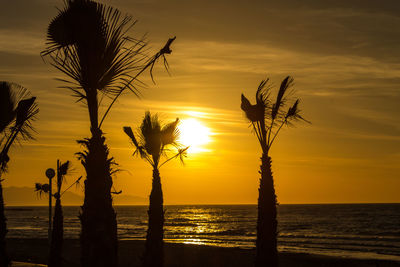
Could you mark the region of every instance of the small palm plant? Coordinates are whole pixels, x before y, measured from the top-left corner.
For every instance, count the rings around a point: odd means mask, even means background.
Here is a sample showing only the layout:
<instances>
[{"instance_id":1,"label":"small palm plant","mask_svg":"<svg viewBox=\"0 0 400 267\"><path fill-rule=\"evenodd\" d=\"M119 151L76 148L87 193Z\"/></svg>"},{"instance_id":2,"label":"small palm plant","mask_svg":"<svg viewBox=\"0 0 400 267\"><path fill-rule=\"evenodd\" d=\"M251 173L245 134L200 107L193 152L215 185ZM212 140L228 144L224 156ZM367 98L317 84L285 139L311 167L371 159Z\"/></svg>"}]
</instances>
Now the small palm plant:
<instances>
[{"instance_id":1,"label":"small palm plant","mask_svg":"<svg viewBox=\"0 0 400 267\"><path fill-rule=\"evenodd\" d=\"M179 134L177 127L179 119L166 125L162 126L157 115L151 116L150 112L146 112L144 119L138 131L137 138L130 127L124 127L123 130L129 137L136 148L134 155L138 155L149 163L153 168L152 190L149 198L148 223L148 228L146 237L145 250L143 260L143 265L147 267L163 267L163 239L164 233L163 229L164 221L163 196L159 170L163 165L173 159L178 158L183 162L183 158L186 154L188 147L182 147L177 141ZM171 154L170 146L175 147L176 151ZM167 159L161 162L162 155Z\"/></svg>"},{"instance_id":2,"label":"small palm plant","mask_svg":"<svg viewBox=\"0 0 400 267\"><path fill-rule=\"evenodd\" d=\"M4 203L2 185L2 174L7 171L7 165L9 161L9 151L15 140L19 141L21 138L27 140L33 139L32 130L33 132L32 122L39 110L38 109L35 97L30 97L29 93L26 89L19 85L12 83L0 81L0 163L0 267L7 266L10 262L6 250L6 243L5 238L7 233L6 222L6 218L4 212Z\"/></svg>"},{"instance_id":3,"label":"small palm plant","mask_svg":"<svg viewBox=\"0 0 400 267\"><path fill-rule=\"evenodd\" d=\"M135 23L130 16L122 15L119 10L91 0L65 0L65 5L48 25L47 47L41 54L50 58L52 65L68 77L65 87L71 90L78 100L85 102L89 116L91 137L77 142L84 147L84 151L78 154L80 160L86 171L85 190L85 196L80 215L81 225L81 265L94 267L105 266L109 267L118 266L117 221L115 212L112 205L111 189L113 185L112 177L114 160L109 155L109 150L102 131L101 126L112 105L124 91L129 90L138 96L138 77L148 68L152 71L154 65L160 58L164 58L164 66L169 67L164 56L171 53L169 46L175 38L170 39L164 47L152 57L147 57L145 53L146 41L130 38L127 33ZM101 101L104 97L113 99L107 110L99 121Z\"/></svg>"},{"instance_id":4,"label":"small palm plant","mask_svg":"<svg viewBox=\"0 0 400 267\"><path fill-rule=\"evenodd\" d=\"M63 215L61 201L61 196L67 191L74 185L78 185L82 177L80 177L66 189L62 193L62 186L65 181L65 176L69 173L70 167L70 161L67 161L61 164L57 160L57 178L56 183L57 187L56 192L52 195L56 200L54 211L54 215L52 223L52 230L50 247L49 262L48 267L55 267L62 266L62 259L63 235L64 231L63 224ZM50 191L50 184L35 183L35 191L41 196L43 193L48 194Z\"/></svg>"},{"instance_id":5,"label":"small palm plant","mask_svg":"<svg viewBox=\"0 0 400 267\"><path fill-rule=\"evenodd\" d=\"M63 224L63 214L61 202L61 197L62 193L61 191L62 185L65 180L65 176L69 173L70 163L71 162L67 161L61 164L60 164L58 160L57 173L57 178L56 182L57 186L57 189L53 196L56 200L54 212L52 232L50 249L49 262L48 267L57 267L62 266L62 258L63 236L64 231ZM80 179L79 177L78 183Z\"/></svg>"},{"instance_id":6,"label":"small palm plant","mask_svg":"<svg viewBox=\"0 0 400 267\"><path fill-rule=\"evenodd\" d=\"M260 144L262 149L262 153L260 171L261 176L259 189L258 208L256 251L255 267L268 266L274 267L278 266L277 237L277 203L271 166L271 160L269 153L271 147L280 131L284 125L290 125L295 121L307 121L300 115L299 104L299 99L295 100L293 104L287 109L288 98L291 94L289 90L293 84L293 79L289 75L281 83L275 102L270 101L271 87L267 84L269 79L263 80L260 84L256 92L256 104L252 105L248 99L242 94L241 99L241 108L250 122Z\"/></svg>"}]
</instances>

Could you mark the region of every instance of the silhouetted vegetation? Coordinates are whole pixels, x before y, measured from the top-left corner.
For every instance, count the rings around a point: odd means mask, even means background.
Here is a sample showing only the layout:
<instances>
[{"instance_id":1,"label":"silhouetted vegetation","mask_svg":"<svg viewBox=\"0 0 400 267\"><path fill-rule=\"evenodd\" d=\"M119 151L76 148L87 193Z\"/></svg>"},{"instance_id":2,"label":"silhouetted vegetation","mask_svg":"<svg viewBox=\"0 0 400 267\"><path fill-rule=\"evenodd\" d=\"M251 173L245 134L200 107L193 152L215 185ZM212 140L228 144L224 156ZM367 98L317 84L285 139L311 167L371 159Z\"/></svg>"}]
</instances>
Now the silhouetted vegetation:
<instances>
[{"instance_id":1,"label":"silhouetted vegetation","mask_svg":"<svg viewBox=\"0 0 400 267\"><path fill-rule=\"evenodd\" d=\"M295 121L301 120L305 121L300 114L299 105L299 99L295 100L291 107L286 109L289 95L291 95L288 91L293 83L293 79L289 75L281 83L275 102L270 101L271 88L268 84L268 79L262 81L259 86L256 92L256 104L252 105L248 99L242 94L241 99L241 108L250 122L262 149L262 153L260 171L261 176L259 188L257 229L256 252L255 267L270 266L274 267L278 265L277 238L277 203L271 166L271 158L269 154L270 149L281 129L285 125L289 125Z\"/></svg>"},{"instance_id":2,"label":"silhouetted vegetation","mask_svg":"<svg viewBox=\"0 0 400 267\"><path fill-rule=\"evenodd\" d=\"M7 233L6 218L4 212L4 204L2 184L3 179L2 176L7 170L7 165L9 161L9 157L8 153L15 140L24 139L26 140L33 139L32 133L33 129L31 124L39 110L37 106L35 97L29 97L29 94L27 90L21 86L13 83L4 82L0 82L0 149L1 147L0 156L0 265L1 267L9 265L9 258L6 251L6 243L5 238Z\"/></svg>"},{"instance_id":3,"label":"silhouetted vegetation","mask_svg":"<svg viewBox=\"0 0 400 267\"><path fill-rule=\"evenodd\" d=\"M148 222L148 228L146 237L145 248L143 259L143 265L146 267L162 267L164 264L163 241L164 233L163 229L164 221L163 196L159 170L163 165L173 159L178 158L183 162L183 158L186 154L188 147L184 148L177 142L179 135L177 127L179 120L177 119L173 122L162 126L157 115L151 116L150 112L146 112L145 116L136 136L130 127L123 127L124 131L130 138L136 149L133 155L138 155L149 163L153 168L152 190L149 199ZM170 146L176 147L177 152L171 155ZM161 156L166 157L165 161L161 162Z\"/></svg>"},{"instance_id":4,"label":"silhouetted vegetation","mask_svg":"<svg viewBox=\"0 0 400 267\"><path fill-rule=\"evenodd\" d=\"M56 200L54 212L53 224L50 249L49 262L48 267L57 267L62 266L62 259L63 235L64 231L63 222L63 215L61 201L61 190L65 175L67 175L69 168L71 162L67 161L61 165L58 160L57 165L57 179L56 181L57 185L57 189L55 193L54 192L54 197Z\"/></svg>"},{"instance_id":5,"label":"silhouetted vegetation","mask_svg":"<svg viewBox=\"0 0 400 267\"><path fill-rule=\"evenodd\" d=\"M152 57L148 58L143 54L146 42L128 37L126 33L134 23L131 17L122 15L118 10L90 0L67 0L65 6L51 22L48 28L47 41L47 49L41 53L50 57L52 65L69 77L66 88L71 89L79 101L85 101L88 109L90 122L91 137L77 142L85 148L83 152L78 153L78 157L85 168L87 175L85 182L85 197L80 216L82 226L81 235L81 260L82 266L105 266L109 267L118 265L117 252L117 233L116 214L112 205L111 189L113 183L112 178L114 161L110 154L100 127L109 109L105 113L99 125L99 93L115 99L110 106L124 90L128 89L137 96L138 88L133 82L148 67L152 68L155 62L166 53L171 53L169 46Z\"/></svg>"},{"instance_id":6,"label":"silhouetted vegetation","mask_svg":"<svg viewBox=\"0 0 400 267\"><path fill-rule=\"evenodd\" d=\"M56 182L57 188L55 193L50 197L54 197L56 200L54 211L54 216L52 222L52 227L48 267L55 267L62 266L65 260L62 256L63 248L63 235L64 231L63 222L63 215L61 201L61 196L67 191L74 185L78 185L82 177L81 176L65 190L62 192L61 190L62 186L65 181L65 177L68 173L70 168L70 163L71 162L67 161L61 164L57 159L57 178ZM35 191L41 196L43 193L48 194L50 193L50 184L35 183Z\"/></svg>"}]
</instances>

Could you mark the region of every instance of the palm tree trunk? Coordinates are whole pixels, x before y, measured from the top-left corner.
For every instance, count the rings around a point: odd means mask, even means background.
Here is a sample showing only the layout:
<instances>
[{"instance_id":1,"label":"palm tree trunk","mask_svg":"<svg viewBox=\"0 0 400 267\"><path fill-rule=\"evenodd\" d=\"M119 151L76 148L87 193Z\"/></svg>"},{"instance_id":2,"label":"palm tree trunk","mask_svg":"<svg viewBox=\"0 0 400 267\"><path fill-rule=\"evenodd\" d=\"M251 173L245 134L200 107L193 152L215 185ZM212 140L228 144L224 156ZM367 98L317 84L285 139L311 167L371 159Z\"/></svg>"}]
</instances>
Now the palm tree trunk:
<instances>
[{"instance_id":1,"label":"palm tree trunk","mask_svg":"<svg viewBox=\"0 0 400 267\"><path fill-rule=\"evenodd\" d=\"M5 238L7 233L6 220L5 214L4 211L4 204L3 193L1 177L0 175L0 267L5 267L9 266L9 260L8 255L6 249L6 242Z\"/></svg>"},{"instance_id":2,"label":"palm tree trunk","mask_svg":"<svg viewBox=\"0 0 400 267\"><path fill-rule=\"evenodd\" d=\"M87 103L89 115L90 123L91 127L91 131L95 131L99 129L98 126L98 105L97 94L97 90L93 90L89 89L91 90L87 90Z\"/></svg>"},{"instance_id":3,"label":"palm tree trunk","mask_svg":"<svg viewBox=\"0 0 400 267\"><path fill-rule=\"evenodd\" d=\"M92 128L92 137L86 143L87 152L85 158L81 161L86 170L87 176L85 182L85 198L80 217L82 227L80 239L81 241L81 263L83 267L114 267L118 266L118 262L117 251L118 251L116 214L112 205L111 189L112 185L111 168L112 159L108 158L108 148L105 144L105 138L102 134L101 130Z\"/></svg>"},{"instance_id":4,"label":"palm tree trunk","mask_svg":"<svg viewBox=\"0 0 400 267\"><path fill-rule=\"evenodd\" d=\"M162 188L161 186L159 170L155 167L153 171L152 189L149 200L150 200L149 208L148 213L148 228L146 237L144 257L143 262L145 267L162 267L164 262L163 244L163 238L164 234L163 229L164 221L163 198Z\"/></svg>"},{"instance_id":5,"label":"palm tree trunk","mask_svg":"<svg viewBox=\"0 0 400 267\"><path fill-rule=\"evenodd\" d=\"M58 267L62 266L62 257L63 235L63 215L60 197L57 197L55 207L55 211L53 221L53 225L51 242L50 251L49 262L48 266L51 267Z\"/></svg>"},{"instance_id":6,"label":"palm tree trunk","mask_svg":"<svg viewBox=\"0 0 400 267\"><path fill-rule=\"evenodd\" d=\"M262 162L261 167L261 175L259 191L258 206L257 234L256 247L256 256L255 267L278 267L277 237L277 202L275 193L273 177L271 167L271 158L264 152L261 159Z\"/></svg>"}]
</instances>

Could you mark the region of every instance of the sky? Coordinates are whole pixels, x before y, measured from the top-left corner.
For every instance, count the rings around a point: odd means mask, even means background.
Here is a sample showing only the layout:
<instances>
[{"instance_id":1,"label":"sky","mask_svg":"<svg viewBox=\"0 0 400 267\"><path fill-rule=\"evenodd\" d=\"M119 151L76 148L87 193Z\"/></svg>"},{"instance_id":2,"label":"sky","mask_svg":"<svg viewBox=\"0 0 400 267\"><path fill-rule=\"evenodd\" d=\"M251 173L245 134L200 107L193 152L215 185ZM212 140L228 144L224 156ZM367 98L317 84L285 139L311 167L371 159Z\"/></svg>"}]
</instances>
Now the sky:
<instances>
[{"instance_id":1,"label":"sky","mask_svg":"<svg viewBox=\"0 0 400 267\"><path fill-rule=\"evenodd\" d=\"M145 35L149 45L149 54L157 52L169 37L177 36L169 56L170 76L160 65L153 70L156 84L152 83L147 72L141 79L148 85L141 89L141 100L130 94L124 94L118 101L104 123L103 129L111 152L121 171L114 176L114 187L123 194L147 197L150 192L152 171L150 166L139 158L131 157L134 149L122 130L123 125L138 128L146 110L157 113L164 122L174 121L177 116L183 121L190 119L202 124L208 131L208 141L197 151L189 152L184 165L177 161L164 165L161 170L165 204L252 204L257 202L261 150L240 108L240 96L242 92L253 101L256 89L261 80L268 78L275 87L288 75L294 78L295 96L300 97L302 114L311 124L302 123L282 130L270 151L278 201L283 204L302 203L349 203L400 202L400 3L396 1L284 1L172 0L108 0L103 2L131 15L138 21L129 34L137 39ZM56 78L66 78L39 55L45 47L47 26L63 4L62 0L2 0L0 12L0 80L16 82L29 89L38 100L40 111L36 125L36 141L22 142L10 151L9 171L5 176L4 186L32 186L36 182L47 182L44 173L47 168L55 166L57 159L72 161L73 173L66 179L71 182L85 172L74 154L82 149L75 141L89 136L89 118L84 105L77 102Z\"/></svg>"}]
</instances>

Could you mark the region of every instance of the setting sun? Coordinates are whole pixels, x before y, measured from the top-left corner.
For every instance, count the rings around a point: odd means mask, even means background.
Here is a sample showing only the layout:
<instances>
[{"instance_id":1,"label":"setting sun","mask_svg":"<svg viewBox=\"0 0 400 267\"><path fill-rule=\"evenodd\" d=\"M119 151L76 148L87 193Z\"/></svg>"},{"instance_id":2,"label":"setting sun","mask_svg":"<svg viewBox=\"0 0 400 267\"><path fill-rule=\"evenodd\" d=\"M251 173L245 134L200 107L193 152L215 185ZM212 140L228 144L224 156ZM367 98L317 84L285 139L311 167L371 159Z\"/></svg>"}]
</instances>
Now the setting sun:
<instances>
[{"instance_id":1,"label":"setting sun","mask_svg":"<svg viewBox=\"0 0 400 267\"><path fill-rule=\"evenodd\" d=\"M0 0L0 267L124 267L235 267L400 266L400 0L273 1L131 0Z\"/></svg>"},{"instance_id":2,"label":"setting sun","mask_svg":"<svg viewBox=\"0 0 400 267\"><path fill-rule=\"evenodd\" d=\"M184 145L189 147L188 151L192 153L202 152L209 151L204 146L211 141L210 136L211 132L209 128L203 125L199 120L192 118L189 119L182 119L178 127L180 132L180 137L179 141Z\"/></svg>"}]
</instances>

